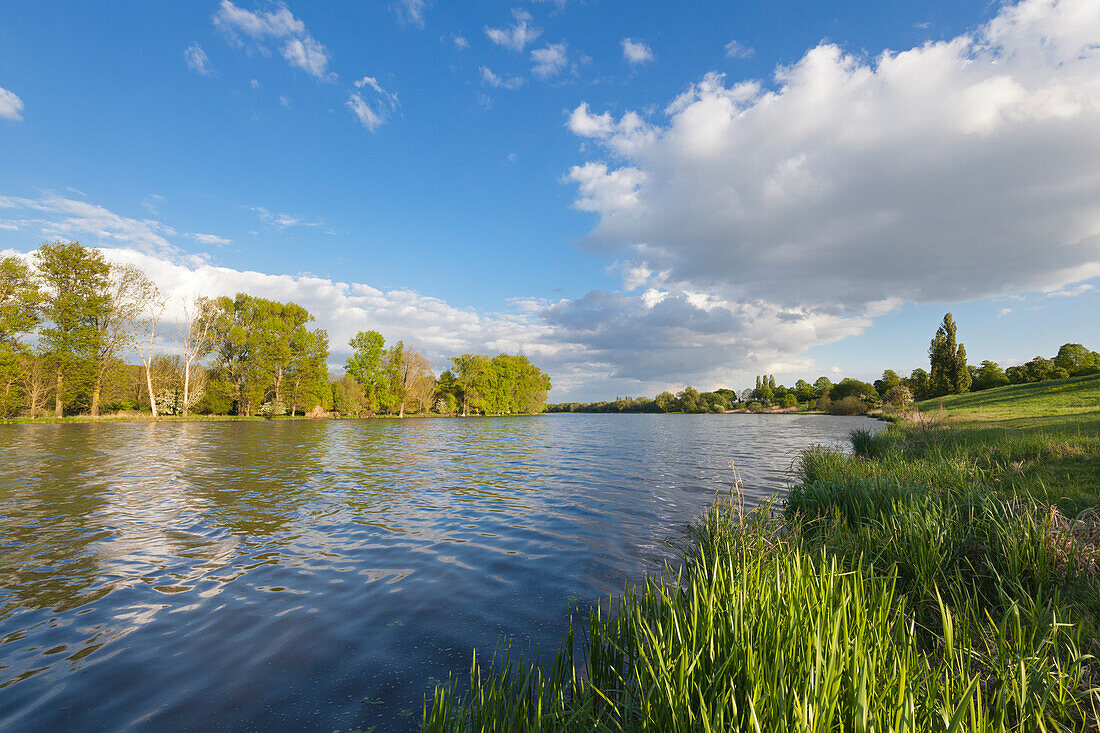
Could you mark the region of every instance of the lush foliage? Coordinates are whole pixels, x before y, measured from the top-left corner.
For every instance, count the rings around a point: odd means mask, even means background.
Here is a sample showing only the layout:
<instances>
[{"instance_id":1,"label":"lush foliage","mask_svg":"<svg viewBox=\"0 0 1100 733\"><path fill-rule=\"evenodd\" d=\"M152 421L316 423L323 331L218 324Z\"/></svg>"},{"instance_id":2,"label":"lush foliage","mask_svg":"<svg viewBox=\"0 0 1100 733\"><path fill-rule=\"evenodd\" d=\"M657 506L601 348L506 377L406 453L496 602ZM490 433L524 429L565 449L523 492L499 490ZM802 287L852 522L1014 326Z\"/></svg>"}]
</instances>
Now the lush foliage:
<instances>
[{"instance_id":1,"label":"lush foliage","mask_svg":"<svg viewBox=\"0 0 1100 733\"><path fill-rule=\"evenodd\" d=\"M350 342L354 354L347 360L345 376L333 379L328 372L328 333L312 326L315 317L301 306L241 293L179 304L185 316L176 324L182 354L166 355L157 340L164 334L159 322L168 302L144 273L135 267L110 264L99 250L72 241L42 244L30 262L17 257L0 258L0 418L40 417L52 406L54 417L147 410L153 415L224 414L271 417L332 411L345 416L416 413L509 414L542 412L551 386L549 377L524 356L503 354L494 357L466 354L452 359L455 368L436 379L425 356L401 341L388 347L378 331L362 331ZM141 366L125 363L124 357L137 353Z\"/></svg>"}]
</instances>

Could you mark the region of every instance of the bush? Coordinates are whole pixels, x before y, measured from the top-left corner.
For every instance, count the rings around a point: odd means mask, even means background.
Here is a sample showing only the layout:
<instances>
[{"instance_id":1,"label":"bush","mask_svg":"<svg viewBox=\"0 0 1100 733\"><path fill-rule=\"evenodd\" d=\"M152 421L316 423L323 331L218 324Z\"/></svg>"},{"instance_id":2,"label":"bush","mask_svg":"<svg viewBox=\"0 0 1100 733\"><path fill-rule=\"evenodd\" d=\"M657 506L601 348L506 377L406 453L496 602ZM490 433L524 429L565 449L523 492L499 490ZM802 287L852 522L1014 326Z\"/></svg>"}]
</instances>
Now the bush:
<instances>
[{"instance_id":1,"label":"bush","mask_svg":"<svg viewBox=\"0 0 1100 733\"><path fill-rule=\"evenodd\" d=\"M884 399L885 403L899 412L903 412L913 401L912 395L908 387L901 385L897 385L890 388L886 393Z\"/></svg>"},{"instance_id":2,"label":"bush","mask_svg":"<svg viewBox=\"0 0 1100 733\"><path fill-rule=\"evenodd\" d=\"M280 401L270 401L262 404L257 411L257 415L268 418L283 416L287 415L287 409L285 404Z\"/></svg>"},{"instance_id":3,"label":"bush","mask_svg":"<svg viewBox=\"0 0 1100 733\"><path fill-rule=\"evenodd\" d=\"M865 413L867 408L863 401L859 398L855 396L850 396L837 400L830 400L828 404L824 409L830 414L852 416L861 415Z\"/></svg>"},{"instance_id":4,"label":"bush","mask_svg":"<svg viewBox=\"0 0 1100 733\"><path fill-rule=\"evenodd\" d=\"M761 402L757 401L752 401L747 405L747 409L751 412L756 413L763 412L764 406Z\"/></svg>"}]
</instances>

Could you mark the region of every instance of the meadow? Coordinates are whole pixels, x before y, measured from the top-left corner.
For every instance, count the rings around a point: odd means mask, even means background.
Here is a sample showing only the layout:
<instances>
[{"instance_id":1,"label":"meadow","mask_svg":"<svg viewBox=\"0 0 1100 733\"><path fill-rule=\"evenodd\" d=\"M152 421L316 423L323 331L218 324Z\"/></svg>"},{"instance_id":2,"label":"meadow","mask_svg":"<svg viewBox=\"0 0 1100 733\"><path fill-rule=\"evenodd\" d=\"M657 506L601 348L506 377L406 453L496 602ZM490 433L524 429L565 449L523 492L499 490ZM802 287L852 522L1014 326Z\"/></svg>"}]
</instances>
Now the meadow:
<instances>
[{"instance_id":1,"label":"meadow","mask_svg":"<svg viewBox=\"0 0 1100 733\"><path fill-rule=\"evenodd\" d=\"M542 668L507 647L486 665L475 658L468 678L441 685L424 705L424 731L518 730L981 731L1095 730L1100 720L1100 490L1100 378L1094 376L1012 386L929 401L882 433L854 431L851 452L812 446L800 455L787 497L746 510L737 485L688 531L681 561L572 623L553 663Z\"/></svg>"}]
</instances>

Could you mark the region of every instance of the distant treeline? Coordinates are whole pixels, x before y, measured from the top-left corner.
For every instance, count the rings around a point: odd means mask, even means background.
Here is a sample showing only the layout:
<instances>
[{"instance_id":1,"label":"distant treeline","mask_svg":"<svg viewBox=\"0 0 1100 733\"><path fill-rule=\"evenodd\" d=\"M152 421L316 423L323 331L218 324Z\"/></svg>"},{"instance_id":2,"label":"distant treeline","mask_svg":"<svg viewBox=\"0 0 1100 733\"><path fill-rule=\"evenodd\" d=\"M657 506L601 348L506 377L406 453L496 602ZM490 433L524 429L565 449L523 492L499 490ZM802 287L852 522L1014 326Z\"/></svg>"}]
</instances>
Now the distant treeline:
<instances>
[{"instance_id":1,"label":"distant treeline","mask_svg":"<svg viewBox=\"0 0 1100 733\"><path fill-rule=\"evenodd\" d=\"M1002 369L996 362L985 360L977 367L968 364L964 345L957 342L957 327L951 313L947 313L931 342L929 349L929 370L917 367L906 377L900 377L895 370L885 370L881 378L870 383L851 378L835 383L823 376L810 383L800 378L791 388L777 383L773 375L758 375L755 387L736 391L724 388L701 393L690 386L678 393L663 392L654 398L628 397L589 403L571 402L548 405L547 412L610 413L701 413L743 409L755 412L779 409L820 410L836 414L858 415L883 406L893 410L904 410L914 401L1014 384L1049 380L1100 372L1100 354L1075 343L1064 344L1053 358L1038 356L1025 364Z\"/></svg>"},{"instance_id":2,"label":"distant treeline","mask_svg":"<svg viewBox=\"0 0 1100 733\"><path fill-rule=\"evenodd\" d=\"M71 241L43 244L29 263L18 257L0 258L0 417L89 415L146 410L154 416L200 414L277 416L311 411L354 416L415 413L468 414L536 413L544 410L550 378L524 356L464 354L451 359L452 367L436 379L426 358L400 341L388 348L378 331L361 332L349 343L354 350L341 377L328 374L329 342L326 330L311 327L315 317L299 304L283 303L240 293L234 297L198 298L183 305L183 320L174 324L181 353L167 354L158 346L167 299L138 267L110 264L99 251ZM137 353L141 364L126 363L125 356Z\"/></svg>"}]
</instances>

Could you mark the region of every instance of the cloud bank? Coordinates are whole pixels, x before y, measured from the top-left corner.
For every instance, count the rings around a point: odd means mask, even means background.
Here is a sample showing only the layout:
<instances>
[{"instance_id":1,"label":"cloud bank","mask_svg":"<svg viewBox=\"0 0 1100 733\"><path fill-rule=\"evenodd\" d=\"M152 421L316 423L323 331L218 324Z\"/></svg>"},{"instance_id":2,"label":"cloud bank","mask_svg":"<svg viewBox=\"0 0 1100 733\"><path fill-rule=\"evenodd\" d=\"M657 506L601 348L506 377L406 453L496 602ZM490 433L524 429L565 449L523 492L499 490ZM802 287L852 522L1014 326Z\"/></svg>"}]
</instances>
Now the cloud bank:
<instances>
[{"instance_id":1,"label":"cloud bank","mask_svg":"<svg viewBox=\"0 0 1100 733\"><path fill-rule=\"evenodd\" d=\"M577 185L576 207L600 216L583 246L652 273L649 284L715 293L738 302L767 302L778 306L866 314L900 302L960 301L1025 290L1053 290L1100 273L1100 5L1092 0L1029 0L1002 8L996 17L972 33L868 59L824 42L793 65L776 69L773 89L758 81L730 82L722 74L710 72L667 105L663 124L629 111L617 119L580 104L566 122L572 133L595 142L604 156L575 166L565 179Z\"/></svg>"}]
</instances>

